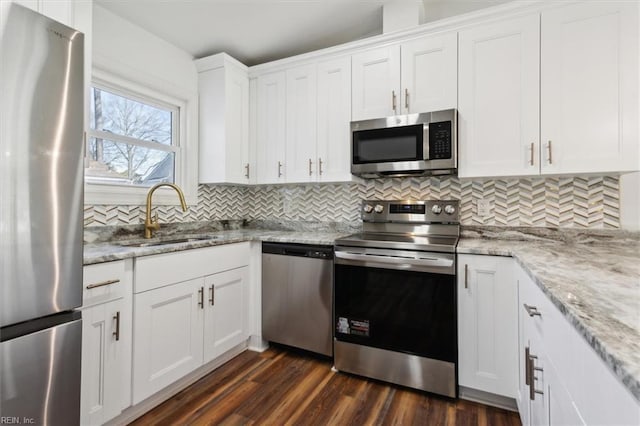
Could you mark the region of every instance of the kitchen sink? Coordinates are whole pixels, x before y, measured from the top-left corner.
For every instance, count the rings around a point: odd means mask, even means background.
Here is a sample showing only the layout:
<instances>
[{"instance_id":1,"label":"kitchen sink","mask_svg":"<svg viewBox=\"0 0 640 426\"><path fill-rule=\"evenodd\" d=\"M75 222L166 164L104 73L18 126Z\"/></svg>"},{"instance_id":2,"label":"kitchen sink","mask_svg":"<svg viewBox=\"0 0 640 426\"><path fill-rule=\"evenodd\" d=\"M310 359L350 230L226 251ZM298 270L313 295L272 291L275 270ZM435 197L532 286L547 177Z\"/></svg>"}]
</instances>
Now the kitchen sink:
<instances>
[{"instance_id":1,"label":"kitchen sink","mask_svg":"<svg viewBox=\"0 0 640 426\"><path fill-rule=\"evenodd\" d=\"M192 242L202 241L215 240L219 238L219 236L204 236L202 237L195 237L181 238L158 240L151 240L128 242L121 242L117 244L125 247L151 247L168 245Z\"/></svg>"}]
</instances>

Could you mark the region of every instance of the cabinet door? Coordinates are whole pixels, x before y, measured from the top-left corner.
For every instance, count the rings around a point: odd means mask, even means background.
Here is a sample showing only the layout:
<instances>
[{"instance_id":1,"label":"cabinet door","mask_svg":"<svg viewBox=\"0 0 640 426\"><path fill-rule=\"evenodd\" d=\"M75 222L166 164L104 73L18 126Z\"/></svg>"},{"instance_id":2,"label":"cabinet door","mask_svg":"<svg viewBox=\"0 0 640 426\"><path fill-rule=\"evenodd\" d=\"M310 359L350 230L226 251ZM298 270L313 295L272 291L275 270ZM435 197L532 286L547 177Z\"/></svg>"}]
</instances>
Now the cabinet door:
<instances>
[{"instance_id":1,"label":"cabinet door","mask_svg":"<svg viewBox=\"0 0 640 426\"><path fill-rule=\"evenodd\" d=\"M199 183L248 183L245 167L248 163L249 145L249 99L248 77L245 71L238 69L228 62L224 66L200 72L198 76L200 117L199 122Z\"/></svg>"},{"instance_id":2,"label":"cabinet door","mask_svg":"<svg viewBox=\"0 0 640 426\"><path fill-rule=\"evenodd\" d=\"M482 177L539 174L538 148L539 136L539 15L530 16L498 22L461 31L459 35L459 113L458 118L459 134L459 177Z\"/></svg>"},{"instance_id":3,"label":"cabinet door","mask_svg":"<svg viewBox=\"0 0 640 426\"><path fill-rule=\"evenodd\" d=\"M317 116L318 120L317 131L317 162L318 180L323 182L340 181L352 181L351 168L350 150L351 136L350 132L351 102L351 62L349 57L321 62L318 66L318 91Z\"/></svg>"},{"instance_id":4,"label":"cabinet door","mask_svg":"<svg viewBox=\"0 0 640 426\"><path fill-rule=\"evenodd\" d=\"M352 121L385 117L400 114L400 46L389 46L359 53L352 56Z\"/></svg>"},{"instance_id":5,"label":"cabinet door","mask_svg":"<svg viewBox=\"0 0 640 426\"><path fill-rule=\"evenodd\" d=\"M257 183L261 184L268 183L283 183L285 179L285 124L285 108L286 94L285 87L286 81L284 72L278 72L257 77L258 97L256 140L257 138Z\"/></svg>"},{"instance_id":6,"label":"cabinet door","mask_svg":"<svg viewBox=\"0 0 640 426\"><path fill-rule=\"evenodd\" d=\"M286 70L286 109L287 113L286 128L286 158L287 172L286 181L290 183L315 181L317 176L317 170L315 166L316 152L316 119L317 98L316 65L312 64Z\"/></svg>"},{"instance_id":7,"label":"cabinet door","mask_svg":"<svg viewBox=\"0 0 640 426\"><path fill-rule=\"evenodd\" d=\"M639 169L638 142L638 2L581 2L574 5L546 10L542 13L541 36L541 111L542 173L570 173L626 171Z\"/></svg>"},{"instance_id":8,"label":"cabinet door","mask_svg":"<svg viewBox=\"0 0 640 426\"><path fill-rule=\"evenodd\" d=\"M457 107L457 33L451 33L440 36L426 37L401 44L401 81L402 85L401 100L401 109L403 114L425 112L453 108Z\"/></svg>"},{"instance_id":9,"label":"cabinet door","mask_svg":"<svg viewBox=\"0 0 640 426\"><path fill-rule=\"evenodd\" d=\"M249 272L249 267L243 267L205 277L205 289L207 293L204 326L204 363L209 362L229 350L245 341L248 336L248 308L247 299Z\"/></svg>"},{"instance_id":10,"label":"cabinet door","mask_svg":"<svg viewBox=\"0 0 640 426\"><path fill-rule=\"evenodd\" d=\"M226 182L245 184L249 182L248 170L249 158L249 82L246 72L228 65L225 69L225 117L226 143L225 147L226 153L226 167L227 171Z\"/></svg>"},{"instance_id":11,"label":"cabinet door","mask_svg":"<svg viewBox=\"0 0 640 426\"><path fill-rule=\"evenodd\" d=\"M517 282L513 270L513 260L507 257L458 255L458 274L459 278L458 295L459 384L471 388L513 398L517 395L518 366L517 351L518 340L517 317Z\"/></svg>"},{"instance_id":12,"label":"cabinet door","mask_svg":"<svg viewBox=\"0 0 640 426\"><path fill-rule=\"evenodd\" d=\"M168 385L184 376L202 364L203 344L203 312L204 283L202 278L163 287L134 295L134 328L133 341L135 342L133 354L133 403L136 404Z\"/></svg>"},{"instance_id":13,"label":"cabinet door","mask_svg":"<svg viewBox=\"0 0 640 426\"><path fill-rule=\"evenodd\" d=\"M124 388L130 386L130 382L123 377L123 357L127 354L123 353L123 338L131 338L123 333L123 321L131 321L131 318L123 317L123 298L111 302L98 305L82 310L83 323L82 348L81 410L81 425L100 425L120 414L121 410L121 395Z\"/></svg>"}]
</instances>

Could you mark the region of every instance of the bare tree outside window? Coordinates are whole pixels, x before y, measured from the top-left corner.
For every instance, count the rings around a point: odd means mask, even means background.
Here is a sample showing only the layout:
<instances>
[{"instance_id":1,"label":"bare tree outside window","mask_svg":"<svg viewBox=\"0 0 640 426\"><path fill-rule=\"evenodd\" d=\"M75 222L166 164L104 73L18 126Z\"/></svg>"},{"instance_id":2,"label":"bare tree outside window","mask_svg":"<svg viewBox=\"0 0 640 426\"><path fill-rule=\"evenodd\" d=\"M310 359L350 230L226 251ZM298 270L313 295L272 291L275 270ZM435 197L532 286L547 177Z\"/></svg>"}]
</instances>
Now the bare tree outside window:
<instances>
[{"instance_id":1,"label":"bare tree outside window","mask_svg":"<svg viewBox=\"0 0 640 426\"><path fill-rule=\"evenodd\" d=\"M88 166L86 176L88 181L148 186L160 182L174 182L175 155L177 148L173 139L177 111L149 104L93 86L91 93L91 128L87 145Z\"/></svg>"}]
</instances>

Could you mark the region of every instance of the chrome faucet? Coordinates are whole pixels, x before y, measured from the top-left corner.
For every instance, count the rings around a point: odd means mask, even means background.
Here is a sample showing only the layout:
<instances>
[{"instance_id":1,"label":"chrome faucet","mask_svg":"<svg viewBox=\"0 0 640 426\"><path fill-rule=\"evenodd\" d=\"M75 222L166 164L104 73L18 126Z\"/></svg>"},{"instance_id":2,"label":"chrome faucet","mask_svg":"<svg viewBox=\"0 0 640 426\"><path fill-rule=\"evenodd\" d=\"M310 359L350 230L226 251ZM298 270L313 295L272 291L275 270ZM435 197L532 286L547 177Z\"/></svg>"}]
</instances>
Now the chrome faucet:
<instances>
[{"instance_id":1,"label":"chrome faucet","mask_svg":"<svg viewBox=\"0 0 640 426\"><path fill-rule=\"evenodd\" d=\"M147 239L151 238L154 230L159 230L160 226L158 219L157 212L153 217L151 216L152 204L152 196L155 190L161 187L165 186L173 188L178 194L181 204L183 211L186 212L187 208L183 192L177 185L169 183L159 183L149 189L146 200L145 237Z\"/></svg>"}]
</instances>

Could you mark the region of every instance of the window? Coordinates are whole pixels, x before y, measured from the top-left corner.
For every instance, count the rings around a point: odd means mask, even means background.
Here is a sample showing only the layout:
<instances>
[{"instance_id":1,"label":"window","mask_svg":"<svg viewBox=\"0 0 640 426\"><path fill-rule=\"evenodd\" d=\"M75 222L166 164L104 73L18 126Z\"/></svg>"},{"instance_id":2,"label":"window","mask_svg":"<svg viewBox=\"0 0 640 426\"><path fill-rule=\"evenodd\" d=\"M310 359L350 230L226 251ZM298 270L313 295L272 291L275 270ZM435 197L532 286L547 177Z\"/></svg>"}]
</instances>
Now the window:
<instances>
[{"instance_id":1,"label":"window","mask_svg":"<svg viewBox=\"0 0 640 426\"><path fill-rule=\"evenodd\" d=\"M85 179L88 184L103 184L147 187L162 182L176 183L176 166L180 154L179 135L180 111L179 107L95 82L91 88L89 126L86 150Z\"/></svg>"}]
</instances>

